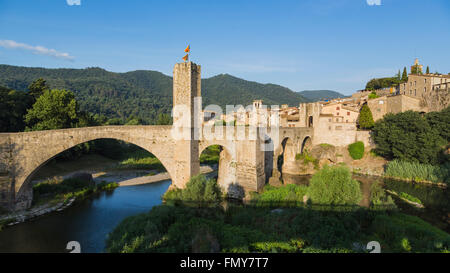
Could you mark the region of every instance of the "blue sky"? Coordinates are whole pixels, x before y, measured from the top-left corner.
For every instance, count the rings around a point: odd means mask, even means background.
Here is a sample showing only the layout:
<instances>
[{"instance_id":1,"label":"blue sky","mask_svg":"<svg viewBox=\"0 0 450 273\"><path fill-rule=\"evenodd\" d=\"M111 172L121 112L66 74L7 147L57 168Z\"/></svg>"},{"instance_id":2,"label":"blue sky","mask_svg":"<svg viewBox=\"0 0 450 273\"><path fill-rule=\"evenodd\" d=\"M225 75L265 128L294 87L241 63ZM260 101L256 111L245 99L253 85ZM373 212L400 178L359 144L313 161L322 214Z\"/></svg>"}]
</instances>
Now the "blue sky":
<instances>
[{"instance_id":1,"label":"blue sky","mask_svg":"<svg viewBox=\"0 0 450 273\"><path fill-rule=\"evenodd\" d=\"M369 5L366 0L306 0L284 1L246 0L235 1L199 0L165 1L142 0L81 0L79 5L67 5L78 0L0 0L0 64L53 68L64 67L82 68L97 66L111 71L122 72L143 69L160 71L171 76L174 63L180 62L187 44L191 45L191 60L202 65L202 76L209 77L223 73L259 82L280 84L296 91L311 89L330 89L349 94L364 87L366 82L373 77L390 76L405 66L410 66L416 57L433 72L450 73L450 0L367 0L371 2L381 2L381 5Z\"/></svg>"}]
</instances>

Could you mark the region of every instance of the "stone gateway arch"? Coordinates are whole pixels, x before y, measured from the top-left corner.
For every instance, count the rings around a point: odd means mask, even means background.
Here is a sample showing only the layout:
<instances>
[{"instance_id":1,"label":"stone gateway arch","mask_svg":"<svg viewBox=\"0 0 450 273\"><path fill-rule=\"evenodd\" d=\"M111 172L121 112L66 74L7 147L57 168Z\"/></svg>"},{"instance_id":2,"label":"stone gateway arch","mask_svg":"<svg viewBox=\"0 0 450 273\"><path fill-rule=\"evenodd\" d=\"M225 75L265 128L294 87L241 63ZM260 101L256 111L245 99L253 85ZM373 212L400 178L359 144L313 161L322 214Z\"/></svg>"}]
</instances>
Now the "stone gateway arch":
<instances>
[{"instance_id":1,"label":"stone gateway arch","mask_svg":"<svg viewBox=\"0 0 450 273\"><path fill-rule=\"evenodd\" d=\"M195 107L201 107L201 67L191 62L176 64L174 68L173 87L173 101L174 109L178 106L184 106L182 123L177 120L178 116L174 113L174 126L105 126L13 133L0 133L0 206L9 210L17 210L30 208L33 196L32 185L31 181L35 173L50 160L60 153L84 142L99 139L115 139L125 141L136 145L152 153L160 160L172 179L171 187L184 188L190 177L199 173L200 167L199 158L202 151L210 145L219 145L223 147L223 151L220 155L218 184L228 193L236 186L247 192L252 191L260 191L272 173L276 173L276 160L268 159L267 152L262 148L267 141L259 136L260 128L244 127L238 132L225 126L221 128L221 134L216 134L217 128L208 128L196 125L203 116L198 116L201 111L196 111ZM283 140L289 137L289 158L285 161L294 160L295 154L302 152L302 146L306 138L312 138L312 128L278 128L278 141L273 141L273 159L284 151ZM188 138L178 138L177 129L188 133ZM216 132L211 135L202 132Z\"/></svg>"}]
</instances>

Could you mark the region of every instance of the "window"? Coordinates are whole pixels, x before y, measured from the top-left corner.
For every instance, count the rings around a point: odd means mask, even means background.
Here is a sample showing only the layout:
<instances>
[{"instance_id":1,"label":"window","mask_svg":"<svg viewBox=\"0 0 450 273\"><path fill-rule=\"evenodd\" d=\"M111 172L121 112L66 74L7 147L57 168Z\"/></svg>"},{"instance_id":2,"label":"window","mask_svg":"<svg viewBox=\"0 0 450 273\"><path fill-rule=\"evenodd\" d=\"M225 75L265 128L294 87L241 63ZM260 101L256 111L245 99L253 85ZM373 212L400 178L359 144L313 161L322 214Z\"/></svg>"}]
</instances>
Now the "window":
<instances>
[{"instance_id":1,"label":"window","mask_svg":"<svg viewBox=\"0 0 450 273\"><path fill-rule=\"evenodd\" d=\"M415 97L417 95L416 90L415 88L414 93Z\"/></svg>"},{"instance_id":2,"label":"window","mask_svg":"<svg viewBox=\"0 0 450 273\"><path fill-rule=\"evenodd\" d=\"M340 107L336 107L336 110L340 110Z\"/></svg>"},{"instance_id":3,"label":"window","mask_svg":"<svg viewBox=\"0 0 450 273\"><path fill-rule=\"evenodd\" d=\"M350 112L347 112L347 116L351 115L350 114Z\"/></svg>"},{"instance_id":4,"label":"window","mask_svg":"<svg viewBox=\"0 0 450 273\"><path fill-rule=\"evenodd\" d=\"M339 117L339 112L337 114Z\"/></svg>"},{"instance_id":5,"label":"window","mask_svg":"<svg viewBox=\"0 0 450 273\"><path fill-rule=\"evenodd\" d=\"M424 79L424 83L426 84L427 80L428 79Z\"/></svg>"},{"instance_id":6,"label":"window","mask_svg":"<svg viewBox=\"0 0 450 273\"><path fill-rule=\"evenodd\" d=\"M327 121L331 122L333 120L331 118Z\"/></svg>"},{"instance_id":7,"label":"window","mask_svg":"<svg viewBox=\"0 0 450 273\"><path fill-rule=\"evenodd\" d=\"M426 94L426 87L424 87L424 91Z\"/></svg>"}]
</instances>

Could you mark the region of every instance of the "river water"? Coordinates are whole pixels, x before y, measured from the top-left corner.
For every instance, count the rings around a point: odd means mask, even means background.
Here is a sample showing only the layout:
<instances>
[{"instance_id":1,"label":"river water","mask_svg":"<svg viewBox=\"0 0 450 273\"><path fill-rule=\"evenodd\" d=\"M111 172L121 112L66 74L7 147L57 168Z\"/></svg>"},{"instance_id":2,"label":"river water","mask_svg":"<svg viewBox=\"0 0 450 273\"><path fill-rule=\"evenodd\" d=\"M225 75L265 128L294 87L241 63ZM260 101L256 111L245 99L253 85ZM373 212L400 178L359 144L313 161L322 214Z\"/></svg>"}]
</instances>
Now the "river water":
<instances>
[{"instance_id":1,"label":"river water","mask_svg":"<svg viewBox=\"0 0 450 273\"><path fill-rule=\"evenodd\" d=\"M66 248L68 241L78 241L81 246L81 252L104 252L106 235L126 217L149 211L154 206L162 203L161 197L171 184L171 179L166 181L134 186L120 187L109 193L101 193L97 196L84 200L61 212L56 212L30 221L6 228L0 232L0 252L69 252ZM368 190L372 182L382 180L385 188L398 192L405 192L420 199L426 207L425 209L416 209L398 200L394 200L404 213L415 215L450 233L448 216L450 212L450 198L448 190L432 186L366 176L354 176L354 178L361 182L361 188L368 203ZM309 176L289 177L290 183L301 184L309 184Z\"/></svg>"},{"instance_id":2,"label":"river water","mask_svg":"<svg viewBox=\"0 0 450 273\"><path fill-rule=\"evenodd\" d=\"M126 217L149 211L153 206L161 204L161 197L171 184L171 180L164 181L142 185L119 187L112 192L107 193L103 192L97 196L84 200L65 210L40 217L34 220L6 228L0 232L0 252L6 253L23 252L69 252L66 248L68 241L78 241L81 246L81 252L92 253L103 252L105 247L105 239L108 233Z\"/></svg>"}]
</instances>

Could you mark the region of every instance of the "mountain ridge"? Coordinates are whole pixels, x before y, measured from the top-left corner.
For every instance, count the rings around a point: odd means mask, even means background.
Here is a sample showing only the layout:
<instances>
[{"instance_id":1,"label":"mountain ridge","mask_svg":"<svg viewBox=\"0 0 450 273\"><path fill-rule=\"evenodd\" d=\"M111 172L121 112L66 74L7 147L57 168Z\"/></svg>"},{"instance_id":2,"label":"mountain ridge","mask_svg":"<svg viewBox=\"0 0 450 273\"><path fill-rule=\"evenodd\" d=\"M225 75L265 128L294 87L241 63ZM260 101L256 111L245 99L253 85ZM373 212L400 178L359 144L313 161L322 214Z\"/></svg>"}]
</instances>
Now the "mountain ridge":
<instances>
[{"instance_id":1,"label":"mountain ridge","mask_svg":"<svg viewBox=\"0 0 450 273\"><path fill-rule=\"evenodd\" d=\"M153 121L160 112L170 114L172 107L172 77L155 70L137 70L125 72L111 72L99 67L90 67L81 69L71 68L50 68L17 66L0 64L0 86L22 91L26 91L29 84L38 78L44 78L51 88L72 90L80 103L81 110L104 115L110 118L120 118L125 119L132 115ZM274 105L289 104L293 106L308 101L303 96L283 86L274 84L264 84L239 78L228 74L219 74L211 77L202 79L202 88L203 106L214 104L220 105L225 112L225 105L250 105L255 99L262 99L265 105Z\"/></svg>"}]
</instances>

